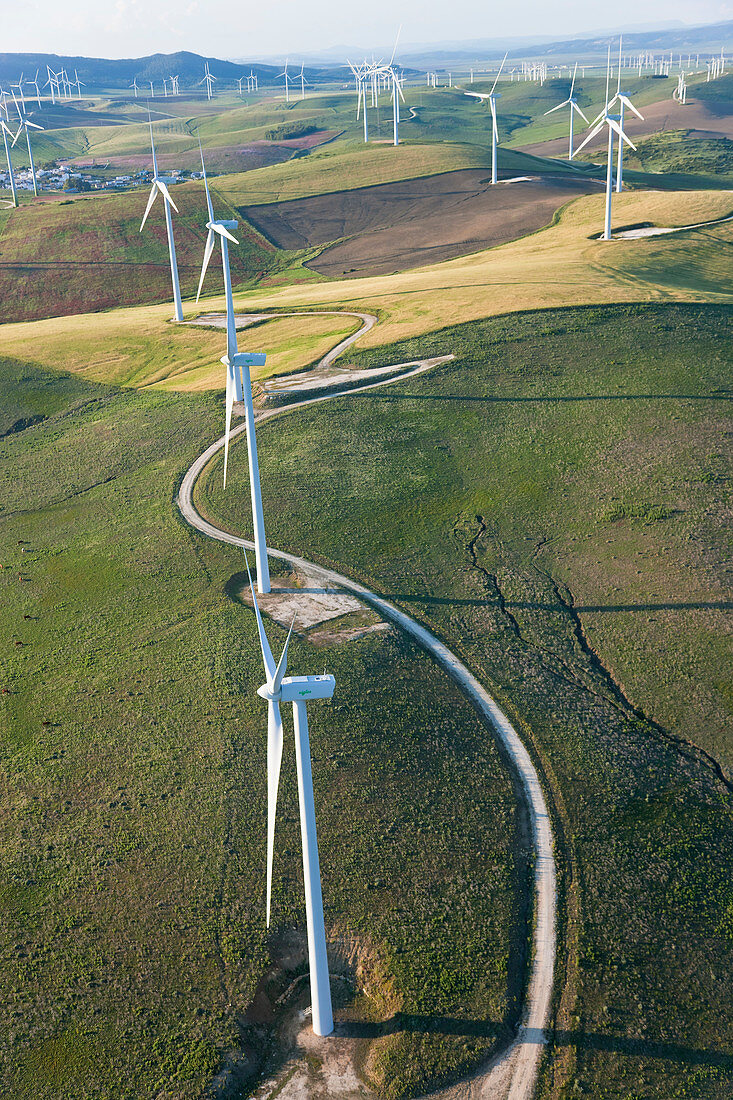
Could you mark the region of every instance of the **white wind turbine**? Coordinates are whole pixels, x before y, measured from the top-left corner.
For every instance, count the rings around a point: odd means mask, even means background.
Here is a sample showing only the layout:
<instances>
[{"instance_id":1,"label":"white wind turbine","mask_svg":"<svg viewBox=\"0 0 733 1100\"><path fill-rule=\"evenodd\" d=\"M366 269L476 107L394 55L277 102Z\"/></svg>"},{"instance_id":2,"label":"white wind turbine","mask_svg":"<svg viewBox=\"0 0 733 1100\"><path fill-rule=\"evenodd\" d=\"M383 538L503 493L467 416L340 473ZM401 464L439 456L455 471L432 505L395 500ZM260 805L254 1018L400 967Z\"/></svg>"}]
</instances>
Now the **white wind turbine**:
<instances>
[{"instance_id":1,"label":"white wind turbine","mask_svg":"<svg viewBox=\"0 0 733 1100\"><path fill-rule=\"evenodd\" d=\"M211 101L213 94L212 84L217 78L211 74L208 60L205 63L205 74L201 81L199 81L199 85L205 83L207 88L207 99Z\"/></svg>"},{"instance_id":2,"label":"white wind turbine","mask_svg":"<svg viewBox=\"0 0 733 1100\"><path fill-rule=\"evenodd\" d=\"M643 117L633 104L627 93L621 91L621 40L620 38L619 53L619 68L616 94L606 108L606 112L618 102L620 106L619 124L622 131L624 127L625 111L627 107L642 121ZM617 193L622 192L623 178L623 141L619 140L617 157L616 188ZM602 113L593 121L596 122L602 117Z\"/></svg>"},{"instance_id":3,"label":"white wind turbine","mask_svg":"<svg viewBox=\"0 0 733 1100\"><path fill-rule=\"evenodd\" d=\"M575 81L578 67L576 62L573 75L570 92L568 98L560 104L546 112L546 116L566 106L570 106L569 148L569 162L573 159L574 152L573 148L574 134L574 112L576 112L588 123L590 122L579 106L573 95Z\"/></svg>"},{"instance_id":4,"label":"white wind turbine","mask_svg":"<svg viewBox=\"0 0 733 1100\"><path fill-rule=\"evenodd\" d=\"M467 92L463 94L482 100L488 100L490 105L492 120L492 172L491 183L496 185L497 181L498 157L498 130L496 114L496 100L500 97L501 93L497 93L495 89L507 58L508 52L505 54L491 90L488 94L483 93Z\"/></svg>"},{"instance_id":5,"label":"white wind turbine","mask_svg":"<svg viewBox=\"0 0 733 1100\"><path fill-rule=\"evenodd\" d=\"M43 126L30 122L27 116L23 115L19 117L19 127L11 145L14 147L21 133L25 131L30 166L33 184L34 195L38 197L38 191L36 173L33 158L30 139L30 129L43 130Z\"/></svg>"},{"instance_id":6,"label":"white wind turbine","mask_svg":"<svg viewBox=\"0 0 733 1100\"><path fill-rule=\"evenodd\" d=\"M153 135L152 122L149 118L153 167L153 177L151 190L145 212L141 223L140 232L142 231L158 192L162 195L164 205L171 271L175 314L175 319L178 323L183 321L183 315L171 212L171 206L178 214L178 210L169 192L165 179L159 176Z\"/></svg>"},{"instance_id":7,"label":"white wind turbine","mask_svg":"<svg viewBox=\"0 0 733 1100\"><path fill-rule=\"evenodd\" d=\"M612 236L611 227L612 197L613 189L613 160L614 134L618 135L620 142L625 142L633 149L637 149L625 134L619 124L620 116L610 115L608 98L609 94L610 66L610 46L608 56L606 91L606 106L597 124L593 128L578 148L577 153L596 136L602 131L604 125L608 127L608 135L606 195L604 231L601 239L610 240Z\"/></svg>"},{"instance_id":8,"label":"white wind turbine","mask_svg":"<svg viewBox=\"0 0 733 1100\"><path fill-rule=\"evenodd\" d=\"M310 676L286 677L287 653L292 625L279 661L276 665L264 628L247 564L266 678L266 682L257 692L268 704L267 784L268 788L267 855L267 927L270 922L271 891L274 836L279 778L283 744L283 727L279 704L289 702L293 703L293 714L303 862L313 1028L316 1035L327 1036L334 1031L326 943L307 714L307 701L331 699L335 688L335 678L329 674Z\"/></svg>"},{"instance_id":9,"label":"white wind turbine","mask_svg":"<svg viewBox=\"0 0 733 1100\"><path fill-rule=\"evenodd\" d=\"M218 236L221 248L227 315L227 353L221 360L226 368L226 417L224 463L224 488L226 481L232 414L235 401L244 404L249 465L251 498L258 583L260 593L268 593L271 589L265 536L251 384L250 367L264 365L267 356L256 353L239 353L238 349L227 241L238 243L230 231L238 226L236 221L215 221L202 151L200 146L202 168L209 219L207 225L208 233L197 297L198 304L207 268Z\"/></svg>"},{"instance_id":10,"label":"white wind turbine","mask_svg":"<svg viewBox=\"0 0 733 1100\"><path fill-rule=\"evenodd\" d=\"M58 75L52 71L47 64L47 74L48 78L44 86L50 88L52 100L52 104L55 105L56 101L56 94L60 96L58 80Z\"/></svg>"},{"instance_id":11,"label":"white wind turbine","mask_svg":"<svg viewBox=\"0 0 733 1100\"><path fill-rule=\"evenodd\" d=\"M0 119L0 129L2 130L4 147L8 168L11 189L12 203L13 207L18 207L18 202L13 167L11 158L10 147L8 143L9 135L14 143L16 136L10 128L4 119Z\"/></svg>"},{"instance_id":12,"label":"white wind turbine","mask_svg":"<svg viewBox=\"0 0 733 1100\"><path fill-rule=\"evenodd\" d=\"M134 90L134 98L138 98L138 87L137 82L135 76L132 83L129 87L130 89Z\"/></svg>"},{"instance_id":13,"label":"white wind turbine","mask_svg":"<svg viewBox=\"0 0 733 1100\"><path fill-rule=\"evenodd\" d=\"M284 77L285 83L285 95L286 103L289 103L289 85L291 81L288 72L288 66L289 60L287 57L286 59L283 72L279 74L276 78Z\"/></svg>"},{"instance_id":14,"label":"white wind turbine","mask_svg":"<svg viewBox=\"0 0 733 1100\"><path fill-rule=\"evenodd\" d=\"M86 83L80 80L78 76L78 72L75 68L75 80L73 84L77 89L78 100L82 99L81 91L81 87L86 86Z\"/></svg>"},{"instance_id":15,"label":"white wind turbine","mask_svg":"<svg viewBox=\"0 0 733 1100\"><path fill-rule=\"evenodd\" d=\"M40 92L38 82L39 71L37 68L34 80L25 82L29 85L35 89L35 93L37 101L39 108L42 106L40 96Z\"/></svg>"},{"instance_id":16,"label":"white wind turbine","mask_svg":"<svg viewBox=\"0 0 733 1100\"><path fill-rule=\"evenodd\" d=\"M301 86L301 100L305 100L305 86L313 86L306 79L304 76L304 61L301 67L301 71L299 75L300 82Z\"/></svg>"}]
</instances>

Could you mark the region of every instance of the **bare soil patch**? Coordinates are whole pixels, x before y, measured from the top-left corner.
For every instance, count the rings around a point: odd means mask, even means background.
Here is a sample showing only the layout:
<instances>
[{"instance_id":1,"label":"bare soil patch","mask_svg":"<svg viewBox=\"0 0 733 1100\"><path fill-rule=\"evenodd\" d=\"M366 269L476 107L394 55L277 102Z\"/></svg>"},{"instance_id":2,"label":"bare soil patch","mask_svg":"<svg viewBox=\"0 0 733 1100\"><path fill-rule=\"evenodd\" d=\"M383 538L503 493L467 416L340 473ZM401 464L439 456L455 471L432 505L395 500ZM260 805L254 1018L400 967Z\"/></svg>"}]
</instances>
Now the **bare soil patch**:
<instances>
[{"instance_id":1,"label":"bare soil patch","mask_svg":"<svg viewBox=\"0 0 733 1100\"><path fill-rule=\"evenodd\" d=\"M285 202L245 208L243 213L259 231L280 248L298 249L334 243L307 265L331 277L384 274L442 261L513 240L547 225L556 209L572 197L592 191L599 185L586 179L538 177L491 187L486 169L470 169Z\"/></svg>"}]
</instances>

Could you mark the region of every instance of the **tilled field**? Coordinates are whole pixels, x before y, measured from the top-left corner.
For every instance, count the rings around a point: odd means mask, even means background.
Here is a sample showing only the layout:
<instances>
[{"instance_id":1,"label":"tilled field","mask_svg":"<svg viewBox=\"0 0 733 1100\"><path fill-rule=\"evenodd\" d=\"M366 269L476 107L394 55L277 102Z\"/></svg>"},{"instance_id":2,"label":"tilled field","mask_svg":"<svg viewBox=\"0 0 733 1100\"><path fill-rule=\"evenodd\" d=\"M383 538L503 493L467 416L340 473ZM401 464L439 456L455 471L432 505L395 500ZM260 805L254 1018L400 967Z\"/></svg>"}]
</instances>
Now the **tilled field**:
<instances>
[{"instance_id":1,"label":"tilled field","mask_svg":"<svg viewBox=\"0 0 733 1100\"><path fill-rule=\"evenodd\" d=\"M594 181L569 177L546 179L540 177L492 186L486 169L468 169L429 177L260 206L244 208L244 214L254 226L280 248L297 249L333 243L308 265L328 277L384 274L434 263L513 240L547 225L556 209L568 200L598 188Z\"/></svg>"}]
</instances>

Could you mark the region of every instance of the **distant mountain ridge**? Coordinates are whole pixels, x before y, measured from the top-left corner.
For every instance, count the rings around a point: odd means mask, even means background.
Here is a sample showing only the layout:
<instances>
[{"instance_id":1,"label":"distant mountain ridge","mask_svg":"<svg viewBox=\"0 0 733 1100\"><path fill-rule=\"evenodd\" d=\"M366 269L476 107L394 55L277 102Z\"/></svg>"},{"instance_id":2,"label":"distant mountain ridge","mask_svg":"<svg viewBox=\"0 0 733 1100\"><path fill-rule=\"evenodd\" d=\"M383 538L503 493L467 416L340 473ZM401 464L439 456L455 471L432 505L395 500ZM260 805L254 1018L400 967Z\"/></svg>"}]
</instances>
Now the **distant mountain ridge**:
<instances>
[{"instance_id":1,"label":"distant mountain ridge","mask_svg":"<svg viewBox=\"0 0 733 1100\"><path fill-rule=\"evenodd\" d=\"M149 81L160 83L166 78L178 75L181 88L191 89L198 86L204 73L204 65L208 61L211 73L219 80L231 84L252 71L257 75L260 84L273 85L282 71L282 66L244 62L240 64L185 51L169 54L157 54L131 59L108 59L38 53L0 54L0 83L4 86L24 75L27 81L33 79L39 69L39 85L45 83L47 65L56 72L64 68L72 79L76 70L81 81L86 85L85 92L103 89L128 89L134 79L142 86ZM305 76L312 83L334 79L334 68L305 68ZM291 71L294 78L296 71L295 66Z\"/></svg>"}]
</instances>

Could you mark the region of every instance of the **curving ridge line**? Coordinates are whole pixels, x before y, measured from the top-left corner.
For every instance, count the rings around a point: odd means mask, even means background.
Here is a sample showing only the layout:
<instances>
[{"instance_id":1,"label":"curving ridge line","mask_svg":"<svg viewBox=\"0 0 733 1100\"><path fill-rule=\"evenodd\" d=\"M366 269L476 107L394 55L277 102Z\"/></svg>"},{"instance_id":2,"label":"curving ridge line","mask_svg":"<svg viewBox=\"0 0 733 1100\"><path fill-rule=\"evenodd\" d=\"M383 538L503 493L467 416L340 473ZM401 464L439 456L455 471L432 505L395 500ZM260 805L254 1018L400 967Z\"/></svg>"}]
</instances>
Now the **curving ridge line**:
<instances>
[{"instance_id":1,"label":"curving ridge line","mask_svg":"<svg viewBox=\"0 0 733 1100\"><path fill-rule=\"evenodd\" d=\"M328 584L348 591L416 641L450 676L496 736L520 785L529 818L534 856L534 912L531 971L520 1027L510 1046L460 1086L436 1094L446 1099L529 1100L533 1095L549 1022L556 950L556 873L551 822L539 777L527 749L506 715L479 681L451 650L425 627L395 605L351 578L292 554L268 547L268 556L287 562ZM224 445L224 436L209 446L194 462L184 476L176 499L180 512L191 526L210 538L245 549L254 549L254 543L225 531L201 516L193 501L194 486L203 469ZM260 413L256 418L258 423L306 405L383 386L412 377L455 357L446 356L407 364L402 374L352 389L321 395ZM246 430L244 422L231 432L231 440ZM364 327L355 336L347 338L349 343L364 331Z\"/></svg>"}]
</instances>

